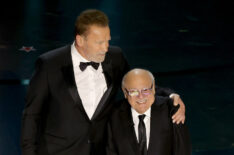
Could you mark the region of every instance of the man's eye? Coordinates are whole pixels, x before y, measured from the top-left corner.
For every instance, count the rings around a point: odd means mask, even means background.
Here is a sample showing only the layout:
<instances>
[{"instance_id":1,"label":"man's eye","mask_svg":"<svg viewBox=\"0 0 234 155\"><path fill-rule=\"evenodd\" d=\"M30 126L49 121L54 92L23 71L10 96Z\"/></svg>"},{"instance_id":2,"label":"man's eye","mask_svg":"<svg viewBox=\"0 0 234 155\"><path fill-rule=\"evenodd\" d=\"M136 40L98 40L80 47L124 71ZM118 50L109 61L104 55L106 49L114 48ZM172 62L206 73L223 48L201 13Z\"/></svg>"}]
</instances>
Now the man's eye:
<instances>
[{"instance_id":1,"label":"man's eye","mask_svg":"<svg viewBox=\"0 0 234 155\"><path fill-rule=\"evenodd\" d=\"M137 96L138 95L138 91L130 91L130 94L133 96Z\"/></svg>"},{"instance_id":2,"label":"man's eye","mask_svg":"<svg viewBox=\"0 0 234 155\"><path fill-rule=\"evenodd\" d=\"M142 89L141 92L148 92L149 89Z\"/></svg>"}]
</instances>

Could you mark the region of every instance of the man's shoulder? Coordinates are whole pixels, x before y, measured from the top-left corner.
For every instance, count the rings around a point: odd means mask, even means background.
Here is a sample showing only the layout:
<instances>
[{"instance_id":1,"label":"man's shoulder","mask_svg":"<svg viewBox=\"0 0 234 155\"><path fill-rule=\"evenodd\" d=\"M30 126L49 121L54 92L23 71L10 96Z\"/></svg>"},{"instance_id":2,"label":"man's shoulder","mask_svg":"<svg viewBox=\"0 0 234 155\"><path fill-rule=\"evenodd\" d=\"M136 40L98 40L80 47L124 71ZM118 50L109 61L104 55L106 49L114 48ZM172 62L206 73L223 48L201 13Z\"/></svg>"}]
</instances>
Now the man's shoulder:
<instances>
[{"instance_id":1,"label":"man's shoulder","mask_svg":"<svg viewBox=\"0 0 234 155\"><path fill-rule=\"evenodd\" d=\"M167 97L160 96L156 96L155 103L151 106L158 110L163 111L169 112L170 114L171 115L172 115L178 110L179 106L178 104L178 106L174 106L173 104L173 100L171 98Z\"/></svg>"},{"instance_id":2,"label":"man's shoulder","mask_svg":"<svg viewBox=\"0 0 234 155\"><path fill-rule=\"evenodd\" d=\"M171 98L163 96L156 96L155 99L155 105L160 106L164 106L170 104L171 104L172 100Z\"/></svg>"},{"instance_id":3,"label":"man's shoulder","mask_svg":"<svg viewBox=\"0 0 234 155\"><path fill-rule=\"evenodd\" d=\"M122 49L120 47L116 46L110 45L108 49L108 52L115 53L121 53L122 51Z\"/></svg>"},{"instance_id":4,"label":"man's shoulder","mask_svg":"<svg viewBox=\"0 0 234 155\"><path fill-rule=\"evenodd\" d=\"M60 47L49 51L39 56L39 58L48 60L53 59L59 58L63 58L68 55L69 55L69 53L71 50L71 45L65 45L67 46Z\"/></svg>"},{"instance_id":5,"label":"man's shoulder","mask_svg":"<svg viewBox=\"0 0 234 155\"><path fill-rule=\"evenodd\" d=\"M110 46L107 53L106 52L106 57L104 61L104 63L107 62L111 61L113 65L118 67L122 66L127 67L124 65L127 65L127 61L124 54L123 53L120 47L114 46Z\"/></svg>"},{"instance_id":6,"label":"man's shoulder","mask_svg":"<svg viewBox=\"0 0 234 155\"><path fill-rule=\"evenodd\" d=\"M123 53L122 54L122 49L120 47L116 46L109 46L108 51L106 54L107 57L110 58L115 58L122 57Z\"/></svg>"}]
</instances>

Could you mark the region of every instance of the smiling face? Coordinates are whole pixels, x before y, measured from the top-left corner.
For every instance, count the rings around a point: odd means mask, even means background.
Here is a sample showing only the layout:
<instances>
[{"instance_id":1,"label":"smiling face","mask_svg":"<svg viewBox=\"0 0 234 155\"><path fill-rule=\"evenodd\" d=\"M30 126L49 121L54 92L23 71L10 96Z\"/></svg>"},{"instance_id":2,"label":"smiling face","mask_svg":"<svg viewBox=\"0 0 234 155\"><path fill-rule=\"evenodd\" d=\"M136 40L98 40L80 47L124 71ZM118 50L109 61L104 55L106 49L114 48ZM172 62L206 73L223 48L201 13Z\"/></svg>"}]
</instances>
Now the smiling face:
<instances>
[{"instance_id":1,"label":"smiling face","mask_svg":"<svg viewBox=\"0 0 234 155\"><path fill-rule=\"evenodd\" d=\"M95 25L91 25L86 33L82 35L77 35L76 38L76 47L80 54L87 60L99 63L104 61L107 50L108 52L109 42L111 38L110 35L110 31L109 26L105 26L105 27Z\"/></svg>"},{"instance_id":2,"label":"smiling face","mask_svg":"<svg viewBox=\"0 0 234 155\"><path fill-rule=\"evenodd\" d=\"M155 98L155 85L151 76L146 71L142 70L139 70L141 71L130 73L132 72L128 73L127 77L125 79L123 91L124 91L124 94L132 108L134 108L137 112L142 114L143 113L149 109L154 102ZM139 93L134 93L134 92L138 92Z\"/></svg>"}]
</instances>

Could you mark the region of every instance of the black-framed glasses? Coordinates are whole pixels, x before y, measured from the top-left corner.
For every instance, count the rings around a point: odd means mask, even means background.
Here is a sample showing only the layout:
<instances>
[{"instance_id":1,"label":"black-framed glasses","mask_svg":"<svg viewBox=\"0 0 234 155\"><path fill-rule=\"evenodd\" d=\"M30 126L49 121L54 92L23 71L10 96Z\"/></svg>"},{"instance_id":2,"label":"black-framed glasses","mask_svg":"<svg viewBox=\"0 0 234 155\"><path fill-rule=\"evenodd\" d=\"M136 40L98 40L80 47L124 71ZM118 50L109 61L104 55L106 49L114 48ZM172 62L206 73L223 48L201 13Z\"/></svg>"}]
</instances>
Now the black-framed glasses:
<instances>
[{"instance_id":1,"label":"black-framed glasses","mask_svg":"<svg viewBox=\"0 0 234 155\"><path fill-rule=\"evenodd\" d=\"M127 90L125 87L125 90L129 96L134 97L139 96L141 93L143 96L147 96L151 94L152 93L153 83L150 88L144 88L140 90L136 89L131 89Z\"/></svg>"}]
</instances>

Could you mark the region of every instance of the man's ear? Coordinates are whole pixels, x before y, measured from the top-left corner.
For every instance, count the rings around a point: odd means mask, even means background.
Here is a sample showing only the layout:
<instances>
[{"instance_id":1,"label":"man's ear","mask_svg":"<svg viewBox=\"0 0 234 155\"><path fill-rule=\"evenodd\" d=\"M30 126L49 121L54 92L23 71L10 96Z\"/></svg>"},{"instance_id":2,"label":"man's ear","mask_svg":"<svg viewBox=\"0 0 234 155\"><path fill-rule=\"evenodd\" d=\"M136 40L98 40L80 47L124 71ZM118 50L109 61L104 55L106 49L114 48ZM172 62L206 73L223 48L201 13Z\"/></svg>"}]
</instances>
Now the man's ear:
<instances>
[{"instance_id":1,"label":"man's ear","mask_svg":"<svg viewBox=\"0 0 234 155\"><path fill-rule=\"evenodd\" d=\"M122 86L122 91L124 95L124 96L127 100L127 95L125 90Z\"/></svg>"},{"instance_id":2,"label":"man's ear","mask_svg":"<svg viewBox=\"0 0 234 155\"><path fill-rule=\"evenodd\" d=\"M153 86L152 90L154 95L156 94L155 81L153 81Z\"/></svg>"},{"instance_id":3,"label":"man's ear","mask_svg":"<svg viewBox=\"0 0 234 155\"><path fill-rule=\"evenodd\" d=\"M76 35L76 44L78 47L82 47L84 43L84 37L81 35Z\"/></svg>"}]
</instances>

